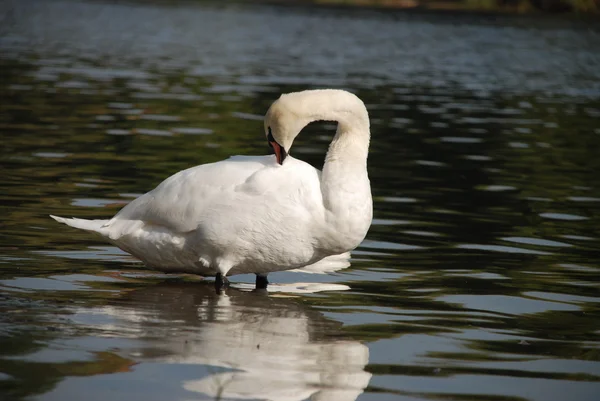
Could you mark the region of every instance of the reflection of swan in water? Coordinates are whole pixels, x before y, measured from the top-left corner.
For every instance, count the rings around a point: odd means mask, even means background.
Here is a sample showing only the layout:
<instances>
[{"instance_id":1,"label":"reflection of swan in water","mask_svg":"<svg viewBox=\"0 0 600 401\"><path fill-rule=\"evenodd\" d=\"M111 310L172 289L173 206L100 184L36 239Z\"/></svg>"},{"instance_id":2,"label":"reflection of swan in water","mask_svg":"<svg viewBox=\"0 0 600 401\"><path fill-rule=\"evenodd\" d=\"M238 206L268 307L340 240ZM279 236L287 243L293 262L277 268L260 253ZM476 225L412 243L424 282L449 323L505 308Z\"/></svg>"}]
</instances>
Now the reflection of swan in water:
<instances>
[{"instance_id":1,"label":"reflection of swan in water","mask_svg":"<svg viewBox=\"0 0 600 401\"><path fill-rule=\"evenodd\" d=\"M152 339L158 343L149 344L152 349L161 348L160 360L166 363L208 365L212 374L182 383L186 390L205 394L211 397L229 399L253 399L279 401L305 400L355 400L368 384L371 375L363 370L368 361L368 348L359 342L330 340L329 336L341 327L340 323L326 319L321 313L304 307L292 299L268 296L264 293L242 292L230 288L225 295L217 296L209 285L177 283L160 285L131 292L113 306L103 307L100 312L116 317L114 323L104 327L114 333L122 329L135 332L137 337ZM155 351L143 352L144 357L150 357Z\"/></svg>"}]
</instances>

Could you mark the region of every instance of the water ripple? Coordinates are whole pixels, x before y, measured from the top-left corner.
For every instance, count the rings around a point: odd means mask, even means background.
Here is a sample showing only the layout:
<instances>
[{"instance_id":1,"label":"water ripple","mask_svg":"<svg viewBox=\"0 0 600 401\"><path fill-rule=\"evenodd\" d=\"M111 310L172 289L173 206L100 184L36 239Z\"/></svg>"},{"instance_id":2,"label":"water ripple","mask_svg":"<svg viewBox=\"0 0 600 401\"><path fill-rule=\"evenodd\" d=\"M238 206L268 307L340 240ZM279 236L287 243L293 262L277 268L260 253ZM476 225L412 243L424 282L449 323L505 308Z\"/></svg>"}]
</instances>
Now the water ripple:
<instances>
[{"instance_id":1,"label":"water ripple","mask_svg":"<svg viewBox=\"0 0 600 401\"><path fill-rule=\"evenodd\" d=\"M543 251L532 250L528 249L513 247L496 245L474 244L460 244L455 246L458 248L463 249L479 250L497 252L508 253L525 254L546 255L550 255L551 253Z\"/></svg>"},{"instance_id":2,"label":"water ripple","mask_svg":"<svg viewBox=\"0 0 600 401\"><path fill-rule=\"evenodd\" d=\"M586 220L589 218L588 217L570 214L562 213L540 213L539 215L542 217L550 219L558 220L577 221Z\"/></svg>"},{"instance_id":3,"label":"water ripple","mask_svg":"<svg viewBox=\"0 0 600 401\"><path fill-rule=\"evenodd\" d=\"M522 237L503 237L502 240L524 244L544 246L553 247L570 247L573 245L557 241L548 240L536 238Z\"/></svg>"}]
</instances>

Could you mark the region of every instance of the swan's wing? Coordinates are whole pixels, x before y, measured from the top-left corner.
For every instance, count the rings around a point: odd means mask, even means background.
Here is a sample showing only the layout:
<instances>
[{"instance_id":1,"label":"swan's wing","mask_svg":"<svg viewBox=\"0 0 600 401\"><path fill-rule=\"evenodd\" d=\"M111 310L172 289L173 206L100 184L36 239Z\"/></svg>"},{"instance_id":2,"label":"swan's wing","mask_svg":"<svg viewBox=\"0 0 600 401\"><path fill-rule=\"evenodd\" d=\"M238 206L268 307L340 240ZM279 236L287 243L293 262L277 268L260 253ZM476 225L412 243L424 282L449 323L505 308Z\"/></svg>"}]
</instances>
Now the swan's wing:
<instances>
[{"instance_id":1,"label":"swan's wing","mask_svg":"<svg viewBox=\"0 0 600 401\"><path fill-rule=\"evenodd\" d=\"M229 189L246 181L252 174L270 164L275 163L274 157L270 156L234 156L229 159L214 163L199 165L179 172L166 179L153 190L139 197L128 204L105 225L110 228L111 238L116 239L128 232L132 228L131 221L138 221L145 224L154 224L166 227L173 231L183 233L195 229L197 224L194 218L198 211L210 204L213 199Z\"/></svg>"},{"instance_id":2,"label":"swan's wing","mask_svg":"<svg viewBox=\"0 0 600 401\"><path fill-rule=\"evenodd\" d=\"M220 162L197 166L180 172L168 178L151 191L136 199L126 206L106 225L110 227L110 237L115 239L128 232L133 226L131 221L137 221L141 224L153 224L165 227L174 232L181 233L191 232L208 219L210 223L218 220L213 218L226 213L232 221L240 207L247 209L249 202L257 206L282 201L280 199L297 198L297 191L310 192L309 196L302 194L304 201L315 202L320 194L318 170L303 162L289 157L284 166L277 165L274 156L235 156ZM314 190L319 190L315 197Z\"/></svg>"}]
</instances>

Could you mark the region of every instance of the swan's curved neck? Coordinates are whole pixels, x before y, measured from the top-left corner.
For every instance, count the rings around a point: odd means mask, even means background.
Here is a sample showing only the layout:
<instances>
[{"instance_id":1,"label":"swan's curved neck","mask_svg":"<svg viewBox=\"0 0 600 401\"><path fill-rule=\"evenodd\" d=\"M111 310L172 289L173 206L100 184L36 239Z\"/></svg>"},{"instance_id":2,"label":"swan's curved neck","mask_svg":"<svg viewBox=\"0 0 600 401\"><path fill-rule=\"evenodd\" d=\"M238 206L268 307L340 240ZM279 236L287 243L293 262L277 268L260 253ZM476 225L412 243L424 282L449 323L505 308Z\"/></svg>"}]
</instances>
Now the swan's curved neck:
<instances>
[{"instance_id":1,"label":"swan's curved neck","mask_svg":"<svg viewBox=\"0 0 600 401\"><path fill-rule=\"evenodd\" d=\"M370 137L369 120L368 113L364 104L358 97L345 91L325 90L312 101L302 104L302 113L310 122L318 120L337 121L338 125L336 133L330 145L326 156L321 179L321 186L325 208L335 215L357 212L359 214L364 206L371 207L371 201L370 186L366 167Z\"/></svg>"},{"instance_id":2,"label":"swan's curved neck","mask_svg":"<svg viewBox=\"0 0 600 401\"><path fill-rule=\"evenodd\" d=\"M332 162L346 162L354 164L366 165L370 136L368 113L364 104L360 99L351 93L340 90L327 89L301 92L299 94L311 95L299 97L294 104L294 113L300 117L302 126L314 121L336 121L338 125L336 134L331 143L326 158L326 164Z\"/></svg>"}]
</instances>

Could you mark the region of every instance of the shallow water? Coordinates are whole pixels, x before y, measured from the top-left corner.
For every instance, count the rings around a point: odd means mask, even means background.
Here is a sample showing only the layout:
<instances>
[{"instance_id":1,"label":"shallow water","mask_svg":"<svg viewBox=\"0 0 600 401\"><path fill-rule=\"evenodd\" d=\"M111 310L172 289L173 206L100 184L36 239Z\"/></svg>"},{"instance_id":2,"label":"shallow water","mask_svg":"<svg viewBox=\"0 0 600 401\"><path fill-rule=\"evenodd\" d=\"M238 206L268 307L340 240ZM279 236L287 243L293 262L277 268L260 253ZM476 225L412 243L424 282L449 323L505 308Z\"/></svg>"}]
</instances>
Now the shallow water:
<instances>
[{"instance_id":1,"label":"shallow water","mask_svg":"<svg viewBox=\"0 0 600 401\"><path fill-rule=\"evenodd\" d=\"M0 4L0 38L2 159L0 233L0 396L10 399L61 400L143 400L238 399L283 400L593 400L600 392L600 181L600 36L597 30L575 24L553 25L525 19L352 12L297 8L196 6L186 2L169 5L134 2L124 4L23 1ZM369 169L374 197L375 220L365 242L353 253L352 267L329 276L288 272L272 274L273 293L246 292L252 276L234 276L236 287L217 297L210 283L194 277L152 274L122 252L92 236L58 225L46 215L109 218L123 205L180 169L237 154L266 154L261 117L279 93L312 87L338 87L352 90L366 102L373 122ZM296 142L293 154L319 167L335 125L314 123Z\"/></svg>"}]
</instances>

